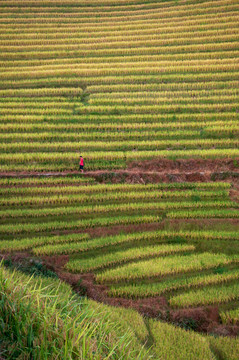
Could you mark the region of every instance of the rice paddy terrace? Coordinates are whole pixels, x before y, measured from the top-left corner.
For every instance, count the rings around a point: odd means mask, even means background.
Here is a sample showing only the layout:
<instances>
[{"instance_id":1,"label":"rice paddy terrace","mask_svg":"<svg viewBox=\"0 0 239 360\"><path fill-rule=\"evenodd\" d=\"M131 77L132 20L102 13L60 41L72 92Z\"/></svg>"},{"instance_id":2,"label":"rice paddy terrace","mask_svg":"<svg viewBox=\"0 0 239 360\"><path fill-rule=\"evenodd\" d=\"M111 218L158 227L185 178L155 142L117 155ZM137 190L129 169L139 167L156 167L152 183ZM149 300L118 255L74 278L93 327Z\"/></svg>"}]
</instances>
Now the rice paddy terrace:
<instances>
[{"instance_id":1,"label":"rice paddy terrace","mask_svg":"<svg viewBox=\"0 0 239 360\"><path fill-rule=\"evenodd\" d=\"M237 324L239 320L238 284L239 272L239 264L238 202L231 197L232 186L231 182L130 184L100 184L90 177L71 176L52 178L9 178L0 180L1 185L0 214L1 221L0 230L0 252L6 256L17 254L20 259L30 256L40 258L62 278L76 287L80 278L87 294L95 299L108 303L135 307L143 314L155 316L161 312L163 319L169 311L173 319L176 309L195 308L212 305L216 306L218 318L216 323L219 327L219 317L229 331L231 324ZM143 308L138 308L138 299L142 299Z\"/></svg>"},{"instance_id":2,"label":"rice paddy terrace","mask_svg":"<svg viewBox=\"0 0 239 360\"><path fill-rule=\"evenodd\" d=\"M238 51L238 0L193 1L103 1L56 1L5 0L0 2L0 96L1 132L0 157L1 171L71 171L77 168L80 153L84 155L87 170L125 168L129 162L159 157L174 158L238 158L238 80L239 74Z\"/></svg>"},{"instance_id":3,"label":"rice paddy terrace","mask_svg":"<svg viewBox=\"0 0 239 360\"><path fill-rule=\"evenodd\" d=\"M114 305L135 308L139 313L117 309L137 333L144 328L147 336L137 336L137 341L153 350L153 358L175 360L238 360L239 308L239 183L239 120L238 110L239 98L239 5L237 0L186 1L96 0L2 0L0 6L0 254L8 266L13 264L21 269L25 262L39 261L71 285L74 290L108 306ZM0 267L0 281L6 275L13 283L29 284L27 280ZM80 154L85 158L85 174L78 172ZM170 324L199 332L186 332ZM138 326L131 318L140 319ZM58 288L65 294L69 290ZM165 346L165 353L160 338Z\"/></svg>"}]
</instances>

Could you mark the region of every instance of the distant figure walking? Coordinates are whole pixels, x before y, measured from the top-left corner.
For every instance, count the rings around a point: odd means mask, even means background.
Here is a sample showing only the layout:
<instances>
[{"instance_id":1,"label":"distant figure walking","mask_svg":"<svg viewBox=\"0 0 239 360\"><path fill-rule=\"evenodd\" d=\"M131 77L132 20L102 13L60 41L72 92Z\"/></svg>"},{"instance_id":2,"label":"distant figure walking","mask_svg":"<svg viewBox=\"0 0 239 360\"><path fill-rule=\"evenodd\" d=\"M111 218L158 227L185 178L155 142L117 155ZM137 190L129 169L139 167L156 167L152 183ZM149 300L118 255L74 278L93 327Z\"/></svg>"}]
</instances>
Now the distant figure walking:
<instances>
[{"instance_id":1,"label":"distant figure walking","mask_svg":"<svg viewBox=\"0 0 239 360\"><path fill-rule=\"evenodd\" d=\"M79 167L81 172L83 172L84 166L84 161L82 156L80 156Z\"/></svg>"}]
</instances>

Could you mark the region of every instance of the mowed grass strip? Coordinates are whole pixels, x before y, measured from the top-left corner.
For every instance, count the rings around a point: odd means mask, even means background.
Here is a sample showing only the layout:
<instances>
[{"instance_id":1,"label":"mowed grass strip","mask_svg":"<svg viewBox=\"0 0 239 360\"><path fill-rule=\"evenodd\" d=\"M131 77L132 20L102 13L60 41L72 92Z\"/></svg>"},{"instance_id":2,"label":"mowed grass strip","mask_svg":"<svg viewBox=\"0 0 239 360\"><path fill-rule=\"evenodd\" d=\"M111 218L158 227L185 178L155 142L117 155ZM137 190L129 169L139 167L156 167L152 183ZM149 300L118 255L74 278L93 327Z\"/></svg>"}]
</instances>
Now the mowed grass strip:
<instances>
[{"instance_id":1,"label":"mowed grass strip","mask_svg":"<svg viewBox=\"0 0 239 360\"><path fill-rule=\"evenodd\" d=\"M182 256L169 256L165 258L155 259L129 264L114 269L106 270L102 273L96 275L97 282L102 283L106 282L109 283L114 283L120 281L130 282L136 279L142 279L186 272L191 271L202 270L216 267L221 264L228 264L237 260L233 257L231 257L224 254L214 254L205 252L205 253Z\"/></svg>"},{"instance_id":2,"label":"mowed grass strip","mask_svg":"<svg viewBox=\"0 0 239 360\"><path fill-rule=\"evenodd\" d=\"M65 268L73 272L85 272L94 270L99 269L110 266L114 264L120 264L128 261L137 259L150 257L170 254L187 251L191 251L195 250L195 245L177 245L167 244L163 245L150 246L138 248L129 249L124 251L119 251L112 253L106 254L102 256L95 257L87 259L75 259L71 260L66 264Z\"/></svg>"},{"instance_id":3,"label":"mowed grass strip","mask_svg":"<svg viewBox=\"0 0 239 360\"><path fill-rule=\"evenodd\" d=\"M239 284L235 283L228 286L215 287L207 288L203 288L199 290L193 290L189 292L174 296L170 298L169 302L172 307L192 307L200 305L204 305L228 302L235 300L239 298Z\"/></svg>"},{"instance_id":4,"label":"mowed grass strip","mask_svg":"<svg viewBox=\"0 0 239 360\"><path fill-rule=\"evenodd\" d=\"M154 296L158 296L166 292L172 291L184 288L188 289L188 288L200 286L205 286L215 284L226 283L235 280L239 278L239 269L220 274L211 274L207 275L203 274L195 276L189 276L161 281L156 283L142 284L135 284L123 286L114 287L112 286L108 292L109 295L115 297L137 298L141 298Z\"/></svg>"}]
</instances>

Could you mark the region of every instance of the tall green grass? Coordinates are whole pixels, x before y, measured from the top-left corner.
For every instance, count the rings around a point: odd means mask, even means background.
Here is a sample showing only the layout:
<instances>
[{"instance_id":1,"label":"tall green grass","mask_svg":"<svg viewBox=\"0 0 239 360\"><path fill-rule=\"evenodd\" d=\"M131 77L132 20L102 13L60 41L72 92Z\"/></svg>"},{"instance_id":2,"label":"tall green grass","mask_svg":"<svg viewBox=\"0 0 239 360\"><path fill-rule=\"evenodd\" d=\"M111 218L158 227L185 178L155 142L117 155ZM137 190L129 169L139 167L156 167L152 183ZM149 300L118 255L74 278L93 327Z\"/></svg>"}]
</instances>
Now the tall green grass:
<instances>
[{"instance_id":1,"label":"tall green grass","mask_svg":"<svg viewBox=\"0 0 239 360\"><path fill-rule=\"evenodd\" d=\"M148 353L140 343L129 326L122 325L116 318L112 318L109 309L98 308L96 304L72 294L70 286L57 280L29 277L21 273L8 271L1 265L0 270L0 336L4 359L68 360L119 359L149 359Z\"/></svg>"}]
</instances>

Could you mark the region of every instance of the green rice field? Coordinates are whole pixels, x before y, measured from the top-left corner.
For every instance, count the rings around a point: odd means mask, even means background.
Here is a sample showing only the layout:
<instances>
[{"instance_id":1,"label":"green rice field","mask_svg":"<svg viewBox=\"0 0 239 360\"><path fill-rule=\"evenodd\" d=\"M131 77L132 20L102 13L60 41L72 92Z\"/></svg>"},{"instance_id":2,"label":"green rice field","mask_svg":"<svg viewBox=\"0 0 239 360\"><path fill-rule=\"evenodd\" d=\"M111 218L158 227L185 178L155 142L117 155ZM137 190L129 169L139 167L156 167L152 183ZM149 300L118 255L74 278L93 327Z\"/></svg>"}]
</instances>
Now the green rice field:
<instances>
[{"instance_id":1,"label":"green rice field","mask_svg":"<svg viewBox=\"0 0 239 360\"><path fill-rule=\"evenodd\" d=\"M1 0L0 5L0 318L0 360L206 360L239 360L239 353L239 121L239 3L235 0ZM84 159L84 173L79 172L80 154Z\"/></svg>"}]
</instances>

